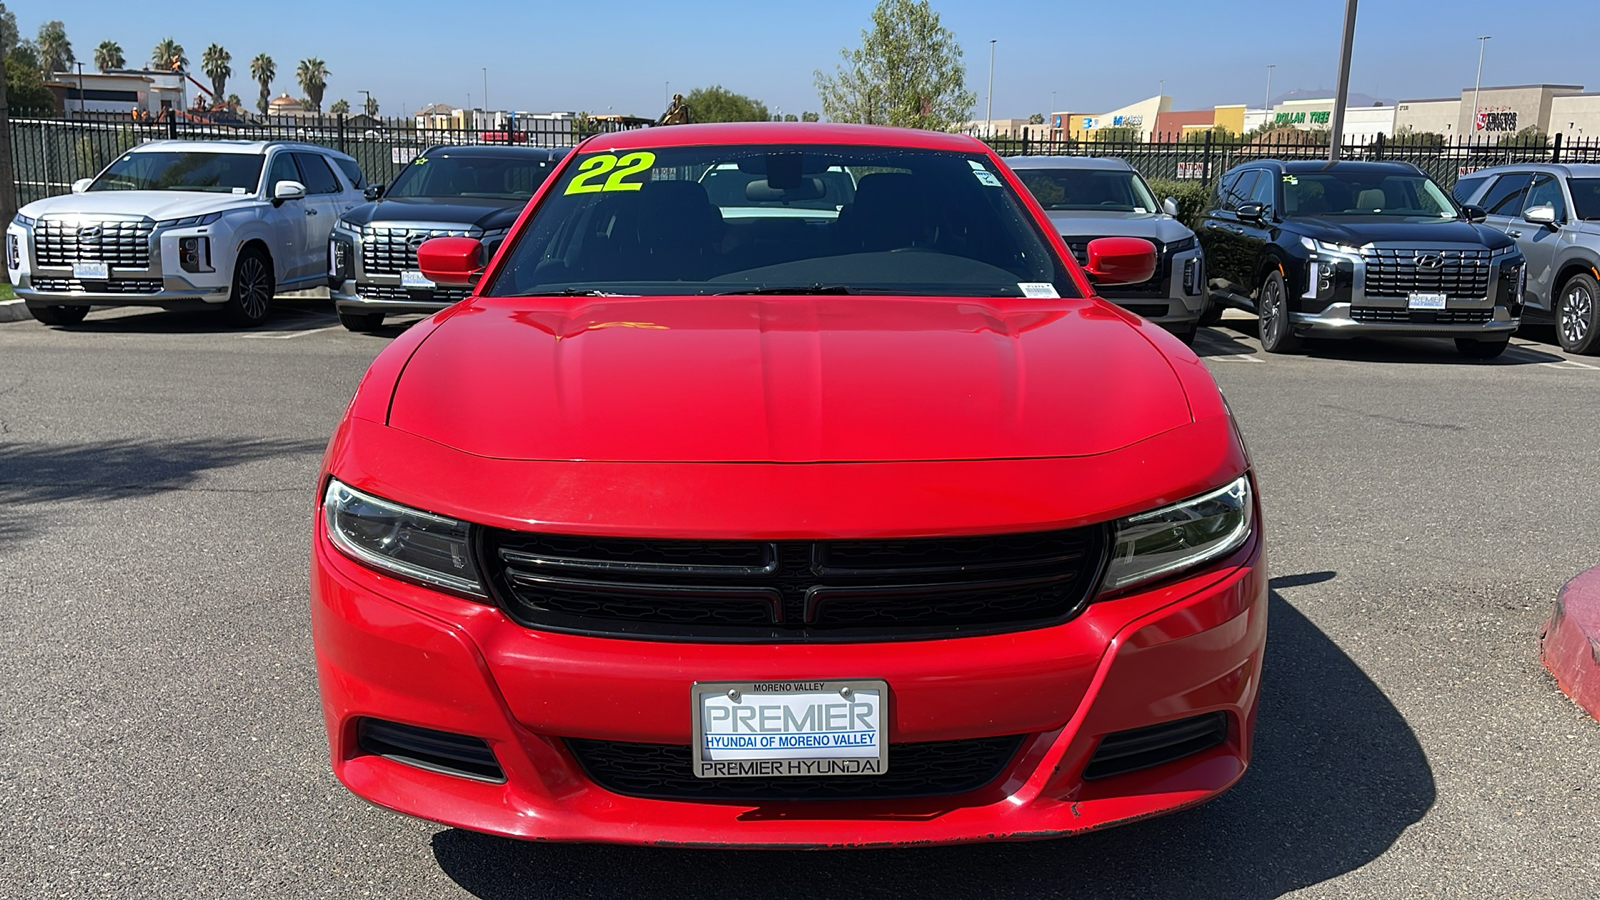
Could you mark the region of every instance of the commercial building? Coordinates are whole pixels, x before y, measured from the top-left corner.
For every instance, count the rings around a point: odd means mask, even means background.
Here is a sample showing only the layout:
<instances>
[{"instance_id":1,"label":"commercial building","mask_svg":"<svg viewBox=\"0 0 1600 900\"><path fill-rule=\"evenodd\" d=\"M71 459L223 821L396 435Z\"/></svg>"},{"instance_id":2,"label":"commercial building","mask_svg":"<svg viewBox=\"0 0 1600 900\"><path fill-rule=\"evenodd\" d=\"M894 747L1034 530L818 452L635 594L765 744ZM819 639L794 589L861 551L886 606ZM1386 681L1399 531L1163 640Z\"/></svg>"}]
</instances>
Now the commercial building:
<instances>
[{"instance_id":1,"label":"commercial building","mask_svg":"<svg viewBox=\"0 0 1600 900\"><path fill-rule=\"evenodd\" d=\"M183 73L148 70L115 70L108 72L57 72L45 83L56 94L60 111L67 115L83 113L119 113L157 117L165 110L184 110L187 106L187 85Z\"/></svg>"},{"instance_id":2,"label":"commercial building","mask_svg":"<svg viewBox=\"0 0 1600 900\"><path fill-rule=\"evenodd\" d=\"M1584 93L1581 85L1532 84L1461 89L1459 97L1405 100L1396 105L1395 128L1404 133L1420 133L1500 139L1531 127L1548 134L1561 133L1576 136L1600 136L1600 94Z\"/></svg>"}]
</instances>

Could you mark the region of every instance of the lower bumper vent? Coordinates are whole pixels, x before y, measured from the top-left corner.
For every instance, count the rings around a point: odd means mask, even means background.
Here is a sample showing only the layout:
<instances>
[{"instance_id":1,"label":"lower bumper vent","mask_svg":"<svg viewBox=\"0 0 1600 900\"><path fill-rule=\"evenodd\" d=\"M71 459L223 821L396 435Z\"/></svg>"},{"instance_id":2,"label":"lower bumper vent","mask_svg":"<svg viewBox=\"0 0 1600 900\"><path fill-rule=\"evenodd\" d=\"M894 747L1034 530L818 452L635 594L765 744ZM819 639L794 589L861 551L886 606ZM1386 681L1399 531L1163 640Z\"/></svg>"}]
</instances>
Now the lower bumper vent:
<instances>
[{"instance_id":1,"label":"lower bumper vent","mask_svg":"<svg viewBox=\"0 0 1600 900\"><path fill-rule=\"evenodd\" d=\"M493 753L483 739L376 719L364 718L359 720L357 732L357 746L366 753L436 772L482 781L504 783L506 778Z\"/></svg>"},{"instance_id":2,"label":"lower bumper vent","mask_svg":"<svg viewBox=\"0 0 1600 900\"><path fill-rule=\"evenodd\" d=\"M1118 775L1167 763L1205 750L1224 742L1227 736L1227 713L1217 712L1152 726L1113 733L1102 738L1083 775L1085 781Z\"/></svg>"}]
</instances>

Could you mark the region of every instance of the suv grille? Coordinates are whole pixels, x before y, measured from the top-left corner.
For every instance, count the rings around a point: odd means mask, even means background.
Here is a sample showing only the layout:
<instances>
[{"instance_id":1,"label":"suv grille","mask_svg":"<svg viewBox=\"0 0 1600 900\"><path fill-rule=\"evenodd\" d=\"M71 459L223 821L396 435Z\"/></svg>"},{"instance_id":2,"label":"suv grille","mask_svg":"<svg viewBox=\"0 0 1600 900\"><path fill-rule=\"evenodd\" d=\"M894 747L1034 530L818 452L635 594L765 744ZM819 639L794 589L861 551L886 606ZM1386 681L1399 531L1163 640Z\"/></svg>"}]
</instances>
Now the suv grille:
<instances>
[{"instance_id":1,"label":"suv grille","mask_svg":"<svg viewBox=\"0 0 1600 900\"><path fill-rule=\"evenodd\" d=\"M1105 551L1105 528L1093 526L1077 529L991 536L889 540L785 541L778 542L667 540L565 536L484 529L482 553L493 589L507 613L526 627L618 636L745 641L793 641L932 638L1020 629L1058 623L1075 614L1095 586Z\"/></svg>"},{"instance_id":2,"label":"suv grille","mask_svg":"<svg viewBox=\"0 0 1600 900\"><path fill-rule=\"evenodd\" d=\"M1486 249L1443 250L1378 248L1362 248L1362 257L1366 266L1365 291L1369 297L1405 297L1412 292L1443 293L1453 298L1482 299L1487 297L1490 280L1490 251Z\"/></svg>"},{"instance_id":3,"label":"suv grille","mask_svg":"<svg viewBox=\"0 0 1600 900\"><path fill-rule=\"evenodd\" d=\"M691 746L567 739L567 745L587 775L602 788L620 795L658 799L702 801L756 801L785 800L804 801L859 800L945 796L975 791L993 782L1013 759L1023 737L1014 735L978 739L889 745L887 772L874 776L703 779L694 777Z\"/></svg>"},{"instance_id":4,"label":"suv grille","mask_svg":"<svg viewBox=\"0 0 1600 900\"><path fill-rule=\"evenodd\" d=\"M99 221L40 218L36 224L34 236L36 262L41 266L69 266L78 261L103 262L115 267L144 269L149 267L150 243L155 224L150 219L132 219Z\"/></svg>"},{"instance_id":5,"label":"suv grille","mask_svg":"<svg viewBox=\"0 0 1600 900\"><path fill-rule=\"evenodd\" d=\"M395 285L380 285L357 283L357 294L364 299L401 302L413 302L436 303L443 305L452 304L468 296L471 288L454 286L448 287L438 287L430 291L408 289Z\"/></svg>"},{"instance_id":6,"label":"suv grille","mask_svg":"<svg viewBox=\"0 0 1600 900\"><path fill-rule=\"evenodd\" d=\"M162 279L121 279L94 284L93 291L97 293L156 294L162 292L163 284ZM75 278L36 278L31 282L34 288L42 292L53 292L82 293L89 290L84 283Z\"/></svg>"},{"instance_id":7,"label":"suv grille","mask_svg":"<svg viewBox=\"0 0 1600 900\"><path fill-rule=\"evenodd\" d=\"M1170 255L1162 241L1147 238L1154 245L1157 255L1157 266L1153 277L1145 282L1113 286L1099 292L1102 297L1118 297L1134 295L1147 295L1164 296L1167 292L1165 286L1170 270ZM1080 266L1087 265L1087 248L1090 241L1098 239L1098 237L1063 237L1064 242ZM1165 315L1168 310L1164 309L1157 315Z\"/></svg>"},{"instance_id":8,"label":"suv grille","mask_svg":"<svg viewBox=\"0 0 1600 900\"><path fill-rule=\"evenodd\" d=\"M404 227L386 228L369 226L362 238L362 271L367 274L382 274L397 275L406 270L418 269L416 246L427 238L449 236L468 236L469 230L465 228L412 228Z\"/></svg>"}]
</instances>

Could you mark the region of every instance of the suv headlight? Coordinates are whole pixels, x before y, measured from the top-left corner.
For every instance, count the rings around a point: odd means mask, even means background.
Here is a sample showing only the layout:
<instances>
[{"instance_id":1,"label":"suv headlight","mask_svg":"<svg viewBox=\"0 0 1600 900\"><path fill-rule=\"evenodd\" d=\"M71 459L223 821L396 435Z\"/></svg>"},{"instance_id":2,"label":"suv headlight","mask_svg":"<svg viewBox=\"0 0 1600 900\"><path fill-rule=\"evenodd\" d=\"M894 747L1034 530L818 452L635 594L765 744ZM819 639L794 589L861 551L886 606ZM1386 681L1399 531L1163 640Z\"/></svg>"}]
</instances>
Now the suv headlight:
<instances>
[{"instance_id":1,"label":"suv headlight","mask_svg":"<svg viewBox=\"0 0 1600 900\"><path fill-rule=\"evenodd\" d=\"M1301 245L1309 251L1330 254L1353 256L1360 256L1360 248L1350 245L1336 244L1313 239L1302 236L1300 240Z\"/></svg>"},{"instance_id":2,"label":"suv headlight","mask_svg":"<svg viewBox=\"0 0 1600 900\"><path fill-rule=\"evenodd\" d=\"M1120 590L1202 565L1222 557L1243 545L1253 531L1253 501L1249 475L1242 475L1227 485L1196 497L1167 507L1121 519L1115 523L1114 543L1103 586L1106 591Z\"/></svg>"},{"instance_id":3,"label":"suv headlight","mask_svg":"<svg viewBox=\"0 0 1600 900\"><path fill-rule=\"evenodd\" d=\"M168 227L199 226L213 224L221 219L223 215L219 212L200 216L193 216L163 220L159 220L155 223L157 227Z\"/></svg>"},{"instance_id":4,"label":"suv headlight","mask_svg":"<svg viewBox=\"0 0 1600 900\"><path fill-rule=\"evenodd\" d=\"M1196 245L1196 238L1192 236L1166 244L1166 249L1169 254L1175 254L1189 251L1194 249Z\"/></svg>"},{"instance_id":5,"label":"suv headlight","mask_svg":"<svg viewBox=\"0 0 1600 900\"><path fill-rule=\"evenodd\" d=\"M483 258L485 263L492 258L498 250L499 246L510 230L506 228L485 230L481 235L480 240L484 248Z\"/></svg>"},{"instance_id":6,"label":"suv headlight","mask_svg":"<svg viewBox=\"0 0 1600 900\"><path fill-rule=\"evenodd\" d=\"M456 520L409 508L354 489L330 478L323 505L330 540L342 552L357 562L416 581L476 596L487 596L474 562L470 542L470 525Z\"/></svg>"}]
</instances>

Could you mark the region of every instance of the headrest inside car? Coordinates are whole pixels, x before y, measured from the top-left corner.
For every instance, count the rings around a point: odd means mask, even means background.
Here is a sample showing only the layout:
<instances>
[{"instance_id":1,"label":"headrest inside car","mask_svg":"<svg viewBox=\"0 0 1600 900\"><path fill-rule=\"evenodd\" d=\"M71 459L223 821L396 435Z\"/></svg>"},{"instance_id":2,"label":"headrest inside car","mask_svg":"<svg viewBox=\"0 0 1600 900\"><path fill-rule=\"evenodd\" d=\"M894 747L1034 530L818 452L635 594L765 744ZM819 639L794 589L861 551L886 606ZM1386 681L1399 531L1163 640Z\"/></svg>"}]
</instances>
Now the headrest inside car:
<instances>
[{"instance_id":1,"label":"headrest inside car","mask_svg":"<svg viewBox=\"0 0 1600 900\"><path fill-rule=\"evenodd\" d=\"M746 185L745 194L747 200L753 202L788 202L820 200L826 193L826 187L821 178L806 178L800 180L794 187L784 188L773 186L769 179L753 180Z\"/></svg>"}]
</instances>

